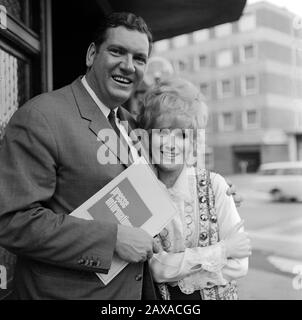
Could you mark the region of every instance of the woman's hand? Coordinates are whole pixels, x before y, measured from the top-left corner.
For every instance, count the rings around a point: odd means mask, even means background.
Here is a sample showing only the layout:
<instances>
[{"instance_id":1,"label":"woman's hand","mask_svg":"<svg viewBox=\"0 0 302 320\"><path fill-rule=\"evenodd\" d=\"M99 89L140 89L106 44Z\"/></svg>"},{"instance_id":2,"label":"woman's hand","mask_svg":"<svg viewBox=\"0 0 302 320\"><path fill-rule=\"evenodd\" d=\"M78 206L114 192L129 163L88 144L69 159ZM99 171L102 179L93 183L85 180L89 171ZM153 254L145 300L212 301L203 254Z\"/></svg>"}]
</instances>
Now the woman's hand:
<instances>
[{"instance_id":1,"label":"woman's hand","mask_svg":"<svg viewBox=\"0 0 302 320\"><path fill-rule=\"evenodd\" d=\"M243 258L247 257L251 255L251 247L250 240L246 232L239 232L239 230L243 225L243 221L241 221L232 228L225 238L224 241L226 249L226 254L227 258Z\"/></svg>"},{"instance_id":2,"label":"woman's hand","mask_svg":"<svg viewBox=\"0 0 302 320\"><path fill-rule=\"evenodd\" d=\"M236 207L240 207L243 201L243 197L240 195L236 193L236 188L234 184L229 180L227 179L226 181L229 187L227 190L226 194L229 196L232 196L235 203Z\"/></svg>"}]
</instances>

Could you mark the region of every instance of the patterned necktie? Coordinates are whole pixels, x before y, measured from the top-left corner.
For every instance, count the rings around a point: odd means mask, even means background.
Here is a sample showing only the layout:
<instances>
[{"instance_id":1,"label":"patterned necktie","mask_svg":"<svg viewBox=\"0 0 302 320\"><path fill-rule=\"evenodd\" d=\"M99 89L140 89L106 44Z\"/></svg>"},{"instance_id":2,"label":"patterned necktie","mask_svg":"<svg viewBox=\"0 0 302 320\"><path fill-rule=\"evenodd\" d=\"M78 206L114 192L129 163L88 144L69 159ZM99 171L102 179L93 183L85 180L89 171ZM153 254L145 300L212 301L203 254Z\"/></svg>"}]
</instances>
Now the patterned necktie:
<instances>
[{"instance_id":1,"label":"patterned necktie","mask_svg":"<svg viewBox=\"0 0 302 320\"><path fill-rule=\"evenodd\" d=\"M128 142L125 139L123 135L118 127L116 123L116 113L113 111L115 110L111 110L108 116L108 120L114 130L119 138L117 141L117 147L118 153L117 153L120 160L123 158L124 161L121 162L124 162L125 164L125 161L132 163L133 161L133 159ZM123 149L127 152L121 159L121 154L119 154L120 148L120 144L124 144L123 145L125 149Z\"/></svg>"},{"instance_id":2,"label":"patterned necktie","mask_svg":"<svg viewBox=\"0 0 302 320\"><path fill-rule=\"evenodd\" d=\"M111 110L108 116L108 120L112 127L115 131L118 136L119 138L120 136L120 131L116 123L116 115L114 110Z\"/></svg>"}]
</instances>

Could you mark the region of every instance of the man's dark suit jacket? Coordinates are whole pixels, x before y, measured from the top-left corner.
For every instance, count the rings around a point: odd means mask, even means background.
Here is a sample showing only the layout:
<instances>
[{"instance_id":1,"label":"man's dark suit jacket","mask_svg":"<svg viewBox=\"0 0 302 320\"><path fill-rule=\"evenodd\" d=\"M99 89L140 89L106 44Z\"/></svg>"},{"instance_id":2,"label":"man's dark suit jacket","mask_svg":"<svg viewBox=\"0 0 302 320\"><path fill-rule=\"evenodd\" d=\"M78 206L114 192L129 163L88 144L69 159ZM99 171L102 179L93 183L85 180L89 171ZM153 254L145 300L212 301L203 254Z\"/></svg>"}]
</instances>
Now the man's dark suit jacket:
<instances>
[{"instance_id":1,"label":"man's dark suit jacket","mask_svg":"<svg viewBox=\"0 0 302 320\"><path fill-rule=\"evenodd\" d=\"M68 215L76 208L104 186L126 168L122 163L100 165L97 159L97 151L105 141L98 141L97 136L100 129L110 128L110 124L89 95L79 78L70 85L58 90L38 96L28 102L15 113L8 126L0 153L0 245L17 254L18 259L15 271L15 292L18 298L25 299L141 299L143 279L143 273L149 274L143 263L131 263L111 282L105 287L94 272L107 273L110 267L116 241L117 225L113 223L82 220ZM121 120L127 120L131 126L135 128L135 121L125 109L121 108L120 113ZM144 296L152 298L152 289ZM150 278L146 283L150 285Z\"/></svg>"}]
</instances>

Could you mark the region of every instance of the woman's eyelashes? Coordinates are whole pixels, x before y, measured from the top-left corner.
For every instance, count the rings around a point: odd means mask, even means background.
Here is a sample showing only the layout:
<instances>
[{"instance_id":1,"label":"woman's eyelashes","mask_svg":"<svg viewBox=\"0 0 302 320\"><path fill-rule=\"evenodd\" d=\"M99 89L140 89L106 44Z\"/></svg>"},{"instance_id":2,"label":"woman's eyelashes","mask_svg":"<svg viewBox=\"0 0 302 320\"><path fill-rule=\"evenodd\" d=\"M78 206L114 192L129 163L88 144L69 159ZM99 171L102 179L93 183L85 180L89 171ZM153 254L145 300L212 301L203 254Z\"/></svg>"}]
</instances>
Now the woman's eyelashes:
<instances>
[{"instance_id":1,"label":"woman's eyelashes","mask_svg":"<svg viewBox=\"0 0 302 320\"><path fill-rule=\"evenodd\" d=\"M186 132L189 130L181 129L172 129L164 128L159 130L160 136L164 137L172 135L176 137L176 138L185 139L189 138L189 132Z\"/></svg>"}]
</instances>

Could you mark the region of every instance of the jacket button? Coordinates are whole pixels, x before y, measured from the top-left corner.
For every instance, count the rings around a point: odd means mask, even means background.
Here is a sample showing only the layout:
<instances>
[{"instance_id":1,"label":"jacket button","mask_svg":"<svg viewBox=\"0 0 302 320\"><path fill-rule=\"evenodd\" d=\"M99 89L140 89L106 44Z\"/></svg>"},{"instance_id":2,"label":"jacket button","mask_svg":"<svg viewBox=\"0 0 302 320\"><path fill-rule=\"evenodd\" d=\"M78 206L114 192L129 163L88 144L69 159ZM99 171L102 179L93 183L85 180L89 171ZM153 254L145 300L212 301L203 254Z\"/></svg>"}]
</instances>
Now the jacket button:
<instances>
[{"instance_id":1,"label":"jacket button","mask_svg":"<svg viewBox=\"0 0 302 320\"><path fill-rule=\"evenodd\" d=\"M141 281L142 279L142 274L139 274L135 276L135 280L137 281Z\"/></svg>"},{"instance_id":2,"label":"jacket button","mask_svg":"<svg viewBox=\"0 0 302 320\"><path fill-rule=\"evenodd\" d=\"M98 261L94 261L96 260L92 261L92 266L95 267L98 265Z\"/></svg>"}]
</instances>

